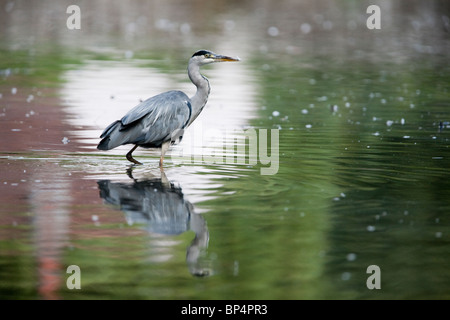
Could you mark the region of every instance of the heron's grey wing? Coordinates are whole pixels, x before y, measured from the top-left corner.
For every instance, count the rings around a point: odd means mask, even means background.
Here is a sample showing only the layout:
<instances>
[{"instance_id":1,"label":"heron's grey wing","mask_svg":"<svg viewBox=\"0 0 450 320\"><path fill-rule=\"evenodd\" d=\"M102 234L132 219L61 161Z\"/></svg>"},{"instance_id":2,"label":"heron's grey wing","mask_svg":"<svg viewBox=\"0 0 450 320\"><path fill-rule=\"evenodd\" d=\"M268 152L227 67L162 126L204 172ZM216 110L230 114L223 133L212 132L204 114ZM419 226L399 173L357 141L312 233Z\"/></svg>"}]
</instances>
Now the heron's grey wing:
<instances>
[{"instance_id":1,"label":"heron's grey wing","mask_svg":"<svg viewBox=\"0 0 450 320\"><path fill-rule=\"evenodd\" d=\"M125 126L129 125L145 116L149 116L153 114L156 118L165 108L163 108L173 104L177 104L184 101L189 102L190 100L187 95L180 91L169 91L150 98L142 102L129 111L121 120L122 125Z\"/></svg>"},{"instance_id":2,"label":"heron's grey wing","mask_svg":"<svg viewBox=\"0 0 450 320\"><path fill-rule=\"evenodd\" d=\"M172 135L179 135L177 132L183 129L188 123L191 116L191 106L190 101L186 94L180 91L170 91L151 98L143 102L134 108L121 119L122 125L121 131L130 130L130 139L129 143L133 143L141 145L159 145L163 142L171 139Z\"/></svg>"}]
</instances>

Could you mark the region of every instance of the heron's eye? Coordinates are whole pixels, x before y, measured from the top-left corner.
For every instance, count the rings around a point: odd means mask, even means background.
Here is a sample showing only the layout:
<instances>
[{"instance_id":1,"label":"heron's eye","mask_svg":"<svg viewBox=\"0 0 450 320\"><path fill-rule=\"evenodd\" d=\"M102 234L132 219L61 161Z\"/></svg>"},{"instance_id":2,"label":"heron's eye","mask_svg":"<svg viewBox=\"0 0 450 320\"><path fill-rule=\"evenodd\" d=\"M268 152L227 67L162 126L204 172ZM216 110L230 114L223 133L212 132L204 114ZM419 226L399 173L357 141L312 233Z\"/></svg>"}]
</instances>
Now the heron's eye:
<instances>
[{"instance_id":1,"label":"heron's eye","mask_svg":"<svg viewBox=\"0 0 450 320\"><path fill-rule=\"evenodd\" d=\"M210 54L205 54L205 56L204 54L205 58L210 58L213 56Z\"/></svg>"}]
</instances>

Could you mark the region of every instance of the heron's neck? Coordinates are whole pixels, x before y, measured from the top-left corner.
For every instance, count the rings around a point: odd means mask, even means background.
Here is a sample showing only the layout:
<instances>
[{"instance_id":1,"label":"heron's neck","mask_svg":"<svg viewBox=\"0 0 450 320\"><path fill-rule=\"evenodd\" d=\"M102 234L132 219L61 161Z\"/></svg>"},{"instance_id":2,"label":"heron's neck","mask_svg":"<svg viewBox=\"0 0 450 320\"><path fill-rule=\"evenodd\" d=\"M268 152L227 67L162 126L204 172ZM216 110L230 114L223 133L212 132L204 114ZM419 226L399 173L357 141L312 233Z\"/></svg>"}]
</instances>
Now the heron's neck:
<instances>
[{"instance_id":1,"label":"heron's neck","mask_svg":"<svg viewBox=\"0 0 450 320\"><path fill-rule=\"evenodd\" d=\"M194 63L190 63L188 67L188 75L190 79L197 88L196 94L191 98L192 115L188 125L192 123L200 113L206 104L210 92L210 88L208 79L201 74L199 69L200 69L198 65Z\"/></svg>"}]
</instances>

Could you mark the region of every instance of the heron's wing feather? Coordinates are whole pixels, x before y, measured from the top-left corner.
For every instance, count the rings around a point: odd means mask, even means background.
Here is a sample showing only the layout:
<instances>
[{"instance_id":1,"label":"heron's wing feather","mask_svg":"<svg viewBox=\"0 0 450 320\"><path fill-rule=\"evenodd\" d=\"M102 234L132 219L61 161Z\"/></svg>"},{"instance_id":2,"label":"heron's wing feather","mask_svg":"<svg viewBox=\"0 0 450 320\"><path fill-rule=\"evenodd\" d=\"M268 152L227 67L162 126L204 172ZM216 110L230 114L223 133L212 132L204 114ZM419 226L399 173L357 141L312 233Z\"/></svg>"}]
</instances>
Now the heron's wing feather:
<instances>
[{"instance_id":1,"label":"heron's wing feather","mask_svg":"<svg viewBox=\"0 0 450 320\"><path fill-rule=\"evenodd\" d=\"M170 107L176 105L185 107L186 105L185 101L189 101L187 95L180 91L170 91L155 96L144 101L139 104L129 111L121 120L123 126L126 126L146 116L152 118L156 121L158 117L160 117L162 112L167 112L166 107Z\"/></svg>"},{"instance_id":2,"label":"heron's wing feather","mask_svg":"<svg viewBox=\"0 0 450 320\"><path fill-rule=\"evenodd\" d=\"M129 143L133 143L141 145L149 144L153 144L157 145L171 138L171 135L178 130L183 129L187 124L191 116L191 107L189 98L183 93L179 91L170 91L149 99L143 102L128 112L121 120L122 124L120 131L128 131Z\"/></svg>"},{"instance_id":3,"label":"heron's wing feather","mask_svg":"<svg viewBox=\"0 0 450 320\"><path fill-rule=\"evenodd\" d=\"M175 106L170 110L166 110L158 117L154 117L144 118L143 121L147 128L145 131L145 141L164 141L171 140L177 136L179 131L184 129L189 120L190 116L190 111L185 103L184 106L180 105Z\"/></svg>"}]
</instances>

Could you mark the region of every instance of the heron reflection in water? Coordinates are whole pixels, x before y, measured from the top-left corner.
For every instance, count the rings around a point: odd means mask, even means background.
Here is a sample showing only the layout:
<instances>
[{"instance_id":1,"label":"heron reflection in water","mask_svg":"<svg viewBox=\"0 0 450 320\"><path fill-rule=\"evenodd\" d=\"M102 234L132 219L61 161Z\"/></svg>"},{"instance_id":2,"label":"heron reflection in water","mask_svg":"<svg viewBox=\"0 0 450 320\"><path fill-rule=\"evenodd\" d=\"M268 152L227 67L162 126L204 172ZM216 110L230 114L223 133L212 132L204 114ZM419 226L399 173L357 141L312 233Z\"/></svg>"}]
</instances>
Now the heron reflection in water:
<instances>
[{"instance_id":1,"label":"heron reflection in water","mask_svg":"<svg viewBox=\"0 0 450 320\"><path fill-rule=\"evenodd\" d=\"M161 178L145 179L139 181L133 178L129 170L129 176L133 179L133 183L115 182L108 180L100 180L97 182L100 190L100 196L107 203L119 206L121 210L125 213L128 224L136 224L143 225L148 232L153 233L169 235L177 235L185 232L191 230L195 233L195 238L187 249L186 260L190 273L196 276L206 276L210 275L210 268L204 266L204 262L201 258L208 245L209 237L209 233L204 219L201 215L194 212L193 206L189 201L185 200L181 188L176 186L168 180L163 170L161 172Z\"/></svg>"}]
</instances>

